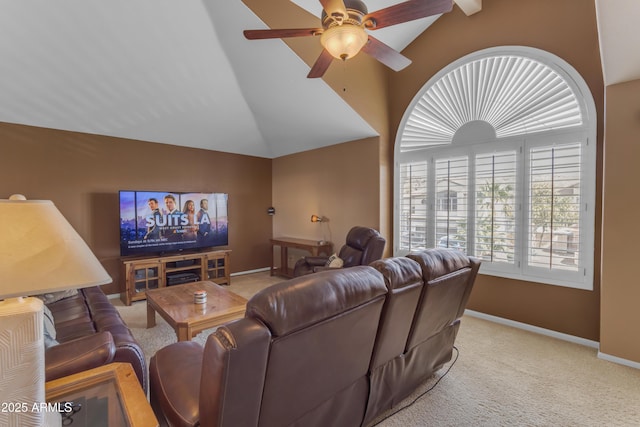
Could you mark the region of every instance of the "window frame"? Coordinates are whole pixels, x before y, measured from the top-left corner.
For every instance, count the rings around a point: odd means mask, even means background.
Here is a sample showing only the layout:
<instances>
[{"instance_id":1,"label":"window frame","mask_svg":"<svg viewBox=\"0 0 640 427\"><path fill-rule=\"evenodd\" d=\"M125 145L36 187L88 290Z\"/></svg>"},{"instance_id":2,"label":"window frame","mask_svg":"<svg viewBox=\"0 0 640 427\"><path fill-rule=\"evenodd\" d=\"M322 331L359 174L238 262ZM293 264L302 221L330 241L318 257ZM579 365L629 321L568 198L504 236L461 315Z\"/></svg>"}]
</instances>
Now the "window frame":
<instances>
[{"instance_id":1,"label":"window frame","mask_svg":"<svg viewBox=\"0 0 640 427\"><path fill-rule=\"evenodd\" d=\"M515 233L514 264L483 262L479 273L513 279L588 290L593 290L594 265L596 178L596 122L595 105L592 95L582 77L566 62L552 54L538 49L516 46L502 46L475 52L452 63L433 76L418 92L405 112L397 133L394 160L394 256L406 255L410 250L400 249L400 204L402 195L400 185L400 169L402 164L427 161L427 178L426 247L436 247L438 242L436 217L438 205L435 175L435 158L467 156L470 169L475 165L476 155L492 152L503 152L515 148L517 152L516 167L516 203L517 207ZM520 135L480 139L471 143L434 143L431 147L401 151L402 136L410 114L427 90L449 72L465 64L481 58L502 55L518 55L532 59L546 65L562 77L573 92L580 106L583 125L566 128L533 132ZM556 269L547 269L528 265L529 219L529 157L532 148L573 144L581 143L580 182L579 258L576 272L569 272ZM467 196L467 251L473 248L473 231L468 231L475 226L475 170L470 170L466 173L469 177Z\"/></svg>"}]
</instances>

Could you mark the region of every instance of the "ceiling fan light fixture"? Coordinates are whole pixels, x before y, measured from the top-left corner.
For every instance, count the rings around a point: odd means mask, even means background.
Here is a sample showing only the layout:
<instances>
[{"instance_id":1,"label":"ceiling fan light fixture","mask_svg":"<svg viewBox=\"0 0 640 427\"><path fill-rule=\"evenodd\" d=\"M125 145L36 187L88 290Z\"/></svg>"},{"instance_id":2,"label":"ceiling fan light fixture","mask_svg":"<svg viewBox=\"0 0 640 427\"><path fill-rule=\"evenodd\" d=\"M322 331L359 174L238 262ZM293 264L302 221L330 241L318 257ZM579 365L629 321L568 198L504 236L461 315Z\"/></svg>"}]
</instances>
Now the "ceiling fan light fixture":
<instances>
[{"instance_id":1,"label":"ceiling fan light fixture","mask_svg":"<svg viewBox=\"0 0 640 427\"><path fill-rule=\"evenodd\" d=\"M320 18L321 28L276 29L244 30L244 36L251 40L277 38L303 37L320 35L320 39L323 49L311 68L307 78L321 78L329 67L334 58L345 61L355 56L362 50L367 54L394 71L400 71L410 64L411 60L389 46L372 36L368 32L451 11L454 0L400 0L401 2L369 13L366 4L361 0L320 0L323 10Z\"/></svg>"},{"instance_id":2,"label":"ceiling fan light fixture","mask_svg":"<svg viewBox=\"0 0 640 427\"><path fill-rule=\"evenodd\" d=\"M346 60L355 56L367 42L369 36L361 26L346 23L341 25L333 26L327 29L321 34L320 41L323 47L334 57L338 59Z\"/></svg>"}]
</instances>

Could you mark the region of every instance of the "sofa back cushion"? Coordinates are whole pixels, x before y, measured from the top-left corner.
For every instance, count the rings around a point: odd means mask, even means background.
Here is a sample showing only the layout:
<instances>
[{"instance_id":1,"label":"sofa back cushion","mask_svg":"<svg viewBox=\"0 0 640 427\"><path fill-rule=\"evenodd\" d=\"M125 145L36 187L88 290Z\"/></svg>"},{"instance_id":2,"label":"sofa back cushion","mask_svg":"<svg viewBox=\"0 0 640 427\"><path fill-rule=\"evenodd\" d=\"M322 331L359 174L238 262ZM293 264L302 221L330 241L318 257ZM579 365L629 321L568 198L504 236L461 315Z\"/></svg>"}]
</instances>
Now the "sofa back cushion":
<instances>
[{"instance_id":1,"label":"sofa back cushion","mask_svg":"<svg viewBox=\"0 0 640 427\"><path fill-rule=\"evenodd\" d=\"M415 261L405 257L397 257L375 261L370 265L383 275L388 292L384 305L377 338L371 365L371 371L385 364L392 359L402 354L405 350L418 303L424 284L420 265Z\"/></svg>"},{"instance_id":2,"label":"sofa back cushion","mask_svg":"<svg viewBox=\"0 0 640 427\"><path fill-rule=\"evenodd\" d=\"M56 340L62 343L67 342L82 337L95 334L96 332L92 317L82 292L78 292L76 295L55 301L47 305L51 312L55 321L56 335Z\"/></svg>"},{"instance_id":3,"label":"sofa back cushion","mask_svg":"<svg viewBox=\"0 0 640 427\"><path fill-rule=\"evenodd\" d=\"M267 327L256 319L246 317L221 326L208 337L204 350L200 388L199 413L200 426L254 426L258 424L271 336ZM180 409L177 413L190 413Z\"/></svg>"},{"instance_id":4,"label":"sofa back cushion","mask_svg":"<svg viewBox=\"0 0 640 427\"><path fill-rule=\"evenodd\" d=\"M425 284L419 303L411 332L407 344L408 350L426 341L431 337L441 332L462 316L472 289L480 264L478 260L467 256L462 252L452 249L427 249L427 250L407 255L421 266L423 278Z\"/></svg>"},{"instance_id":5,"label":"sofa back cushion","mask_svg":"<svg viewBox=\"0 0 640 427\"><path fill-rule=\"evenodd\" d=\"M246 316L260 321L268 327L272 336L260 412L260 426L295 424L309 426L344 425L359 425L363 418L368 392L367 374L386 291L382 275L372 267L361 266L352 268L327 271L290 280L261 291L248 302Z\"/></svg>"},{"instance_id":6,"label":"sofa back cushion","mask_svg":"<svg viewBox=\"0 0 640 427\"><path fill-rule=\"evenodd\" d=\"M343 261L343 267L350 267L358 265L367 265L376 260L381 258L383 253L386 241L377 230L368 227L356 226L351 229L347 235L345 244L341 249L338 255Z\"/></svg>"}]
</instances>

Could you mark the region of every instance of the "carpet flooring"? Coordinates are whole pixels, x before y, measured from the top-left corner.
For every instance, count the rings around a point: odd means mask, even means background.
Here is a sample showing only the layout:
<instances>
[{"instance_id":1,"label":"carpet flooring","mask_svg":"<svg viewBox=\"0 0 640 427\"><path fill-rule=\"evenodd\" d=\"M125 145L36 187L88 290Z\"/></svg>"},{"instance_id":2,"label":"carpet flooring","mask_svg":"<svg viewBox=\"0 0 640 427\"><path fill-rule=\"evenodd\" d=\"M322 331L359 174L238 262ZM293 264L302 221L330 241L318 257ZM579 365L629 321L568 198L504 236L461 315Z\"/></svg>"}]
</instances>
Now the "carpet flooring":
<instances>
[{"instance_id":1,"label":"carpet flooring","mask_svg":"<svg viewBox=\"0 0 640 427\"><path fill-rule=\"evenodd\" d=\"M456 342L460 354L452 367L450 362L396 408L381 416L371 424L383 427L466 426L640 426L640 370L608 362L597 358L595 349L465 315ZM146 304L143 300L126 307L118 300L112 300L142 346L147 359L162 347L176 341L175 333L158 315L156 327L146 330ZM229 289L248 298L260 289L281 280L269 276L268 272L234 277ZM203 344L211 330L207 330L193 338ZM437 383L435 387L410 406L411 402ZM406 409L394 414L396 410L408 405ZM450 371L441 378L450 366Z\"/></svg>"}]
</instances>

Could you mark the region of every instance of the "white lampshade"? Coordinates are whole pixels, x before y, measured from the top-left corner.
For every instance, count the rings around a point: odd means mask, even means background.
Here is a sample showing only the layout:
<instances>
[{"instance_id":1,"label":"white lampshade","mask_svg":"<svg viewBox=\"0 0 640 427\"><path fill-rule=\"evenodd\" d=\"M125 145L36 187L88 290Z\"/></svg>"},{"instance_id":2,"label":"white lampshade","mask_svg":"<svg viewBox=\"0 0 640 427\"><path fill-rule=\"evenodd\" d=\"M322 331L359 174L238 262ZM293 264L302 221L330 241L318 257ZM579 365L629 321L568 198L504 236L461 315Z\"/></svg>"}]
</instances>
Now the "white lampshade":
<instances>
[{"instance_id":1,"label":"white lampshade","mask_svg":"<svg viewBox=\"0 0 640 427\"><path fill-rule=\"evenodd\" d=\"M368 36L364 29L359 25L346 24L331 27L324 31L321 35L320 41L324 48L335 58L345 60L351 58L357 54L367 42Z\"/></svg>"},{"instance_id":2,"label":"white lampshade","mask_svg":"<svg viewBox=\"0 0 640 427\"><path fill-rule=\"evenodd\" d=\"M0 298L6 298L39 294L69 289L86 287L110 283L112 279L84 241L67 221L51 201L35 200L27 200L18 195L6 200L0 200Z\"/></svg>"}]
</instances>

